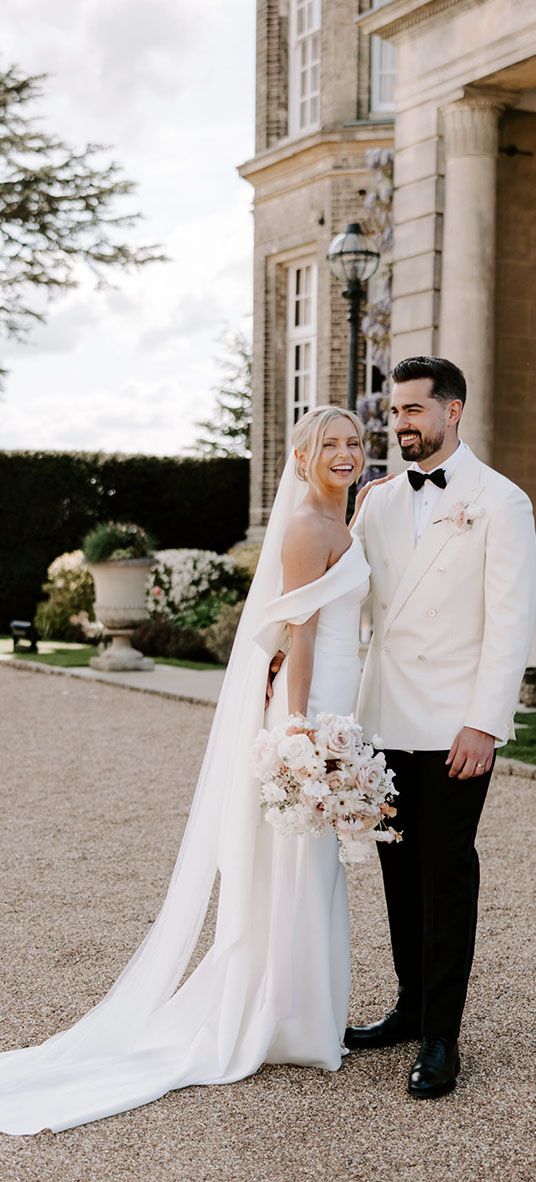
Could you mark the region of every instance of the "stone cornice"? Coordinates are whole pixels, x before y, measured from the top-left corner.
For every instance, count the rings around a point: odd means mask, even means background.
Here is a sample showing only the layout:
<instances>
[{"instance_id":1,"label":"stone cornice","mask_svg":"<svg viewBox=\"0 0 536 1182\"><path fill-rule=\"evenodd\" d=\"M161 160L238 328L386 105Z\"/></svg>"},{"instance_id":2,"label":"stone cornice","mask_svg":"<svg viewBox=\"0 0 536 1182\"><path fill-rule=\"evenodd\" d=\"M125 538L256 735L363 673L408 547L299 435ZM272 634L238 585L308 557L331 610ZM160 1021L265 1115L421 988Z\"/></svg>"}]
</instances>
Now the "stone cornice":
<instances>
[{"instance_id":1,"label":"stone cornice","mask_svg":"<svg viewBox=\"0 0 536 1182\"><path fill-rule=\"evenodd\" d=\"M369 35L378 34L384 39L390 39L398 33L423 22L461 3L466 3L466 0L391 0L391 2L362 14L355 18L355 22L361 31Z\"/></svg>"},{"instance_id":2,"label":"stone cornice","mask_svg":"<svg viewBox=\"0 0 536 1182\"><path fill-rule=\"evenodd\" d=\"M306 167L329 155L342 156L347 148L354 149L357 144L384 146L391 144L393 139L393 119L383 122L373 121L330 130L322 130L302 138L283 141L272 148L265 150L238 166L239 175L250 182L255 187L259 181L264 181L270 173L281 173Z\"/></svg>"}]
</instances>

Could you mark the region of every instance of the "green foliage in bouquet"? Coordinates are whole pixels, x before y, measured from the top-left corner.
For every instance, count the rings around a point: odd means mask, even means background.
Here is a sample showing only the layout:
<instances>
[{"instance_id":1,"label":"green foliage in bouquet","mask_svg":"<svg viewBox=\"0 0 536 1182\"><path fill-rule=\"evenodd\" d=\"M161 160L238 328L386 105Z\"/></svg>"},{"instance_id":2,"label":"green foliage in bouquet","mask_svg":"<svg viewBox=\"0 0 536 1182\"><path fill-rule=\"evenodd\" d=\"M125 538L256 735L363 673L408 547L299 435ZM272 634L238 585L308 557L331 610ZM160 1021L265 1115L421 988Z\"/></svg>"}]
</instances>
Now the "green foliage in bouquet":
<instances>
[{"instance_id":1,"label":"green foliage in bouquet","mask_svg":"<svg viewBox=\"0 0 536 1182\"><path fill-rule=\"evenodd\" d=\"M51 563L47 572L47 579L42 588L48 598L38 605L35 617L35 625L42 639L60 639L70 641L76 641L87 638L87 632L80 628L79 619L81 614L89 623L94 620L94 587L92 578L84 564L82 550L62 554Z\"/></svg>"},{"instance_id":2,"label":"green foliage in bouquet","mask_svg":"<svg viewBox=\"0 0 536 1182\"><path fill-rule=\"evenodd\" d=\"M127 523L108 522L98 525L85 536L82 545L84 555L87 562L91 564L106 562L151 557L154 551L155 543L148 533L138 525Z\"/></svg>"}]
</instances>

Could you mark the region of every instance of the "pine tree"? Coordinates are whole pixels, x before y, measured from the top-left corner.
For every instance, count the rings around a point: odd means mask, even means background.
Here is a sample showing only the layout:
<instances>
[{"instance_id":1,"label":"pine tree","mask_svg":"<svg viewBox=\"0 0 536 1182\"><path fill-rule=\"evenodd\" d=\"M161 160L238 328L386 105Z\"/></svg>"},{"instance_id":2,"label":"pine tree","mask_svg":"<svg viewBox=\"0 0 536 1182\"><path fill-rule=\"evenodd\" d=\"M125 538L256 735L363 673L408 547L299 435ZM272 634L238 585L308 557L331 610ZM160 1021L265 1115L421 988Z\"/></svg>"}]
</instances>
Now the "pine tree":
<instances>
[{"instance_id":1,"label":"pine tree","mask_svg":"<svg viewBox=\"0 0 536 1182\"><path fill-rule=\"evenodd\" d=\"M204 456L250 456L251 403L252 399L252 358L250 341L244 333L225 333L222 339L226 355L219 361L223 372L222 381L216 392L216 403L213 416L209 419L197 422L197 426L204 432L197 440L196 449Z\"/></svg>"},{"instance_id":2,"label":"pine tree","mask_svg":"<svg viewBox=\"0 0 536 1182\"><path fill-rule=\"evenodd\" d=\"M46 131L31 113L32 104L42 96L43 75L26 77L14 65L5 72L0 72L0 330L6 336L22 338L34 324L45 319L40 301L32 306L32 295L44 293L49 297L77 285L80 262L86 264L100 285L105 284L105 271L115 267L136 267L166 259L155 245L131 247L124 239L123 231L135 225L141 214L120 215L116 211L116 200L132 195L135 184L124 177L118 163L104 161L102 145L90 144L77 151Z\"/></svg>"}]
</instances>

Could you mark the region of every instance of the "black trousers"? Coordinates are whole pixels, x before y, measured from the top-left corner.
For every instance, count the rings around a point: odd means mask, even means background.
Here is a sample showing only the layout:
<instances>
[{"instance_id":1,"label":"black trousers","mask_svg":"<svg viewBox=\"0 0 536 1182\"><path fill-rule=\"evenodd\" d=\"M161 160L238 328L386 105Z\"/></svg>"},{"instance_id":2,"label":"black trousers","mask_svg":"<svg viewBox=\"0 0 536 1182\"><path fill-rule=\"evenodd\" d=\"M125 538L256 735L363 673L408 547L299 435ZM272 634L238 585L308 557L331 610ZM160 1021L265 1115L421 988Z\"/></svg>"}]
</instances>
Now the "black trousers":
<instances>
[{"instance_id":1,"label":"black trousers","mask_svg":"<svg viewBox=\"0 0 536 1182\"><path fill-rule=\"evenodd\" d=\"M378 845L384 882L395 969L399 980L399 1008L412 1015L420 1024L423 1037L445 1037L454 1040L458 1037L475 945L479 880L479 861L474 845L478 825L492 772L469 780L449 779L446 765L447 751L413 752L385 750L387 765L396 772L395 785L400 795L394 800L399 812L391 824L404 833L402 843Z\"/></svg>"}]
</instances>

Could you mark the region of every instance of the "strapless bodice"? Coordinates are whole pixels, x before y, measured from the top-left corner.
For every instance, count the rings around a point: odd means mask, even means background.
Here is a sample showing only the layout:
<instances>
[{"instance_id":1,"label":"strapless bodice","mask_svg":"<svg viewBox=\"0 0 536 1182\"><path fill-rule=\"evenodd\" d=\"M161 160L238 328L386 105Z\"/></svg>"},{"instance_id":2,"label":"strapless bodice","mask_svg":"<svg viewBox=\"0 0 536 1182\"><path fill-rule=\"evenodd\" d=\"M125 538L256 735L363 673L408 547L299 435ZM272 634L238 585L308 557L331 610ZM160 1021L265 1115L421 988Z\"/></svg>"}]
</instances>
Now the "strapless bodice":
<instances>
[{"instance_id":1,"label":"strapless bodice","mask_svg":"<svg viewBox=\"0 0 536 1182\"><path fill-rule=\"evenodd\" d=\"M349 714L355 708L360 675L359 648L360 607L369 589L369 571L359 539L354 537L351 546L320 579L279 597L268 606L266 626L257 638L272 656L279 645L274 628L274 624L303 624L317 611L319 612L315 641L313 673L309 699L309 711L311 716L318 712ZM268 712L266 725L273 725L288 713L286 684L287 662L283 663L280 675L274 681L274 695Z\"/></svg>"},{"instance_id":2,"label":"strapless bodice","mask_svg":"<svg viewBox=\"0 0 536 1182\"><path fill-rule=\"evenodd\" d=\"M320 609L315 641L315 652L319 651L354 655L358 654L359 640L360 610L363 596L361 588L353 588L326 604Z\"/></svg>"}]
</instances>

